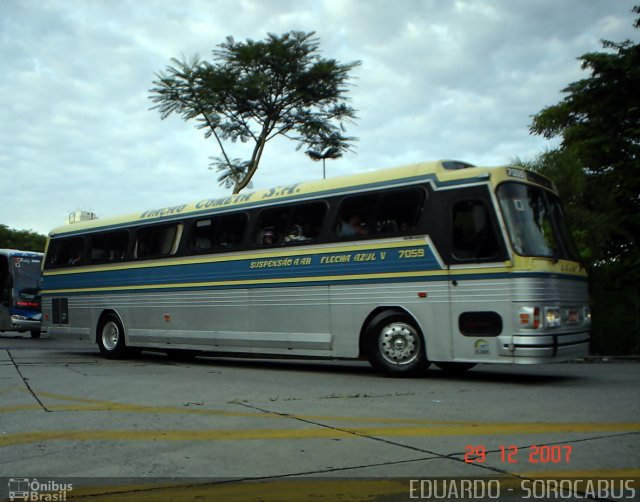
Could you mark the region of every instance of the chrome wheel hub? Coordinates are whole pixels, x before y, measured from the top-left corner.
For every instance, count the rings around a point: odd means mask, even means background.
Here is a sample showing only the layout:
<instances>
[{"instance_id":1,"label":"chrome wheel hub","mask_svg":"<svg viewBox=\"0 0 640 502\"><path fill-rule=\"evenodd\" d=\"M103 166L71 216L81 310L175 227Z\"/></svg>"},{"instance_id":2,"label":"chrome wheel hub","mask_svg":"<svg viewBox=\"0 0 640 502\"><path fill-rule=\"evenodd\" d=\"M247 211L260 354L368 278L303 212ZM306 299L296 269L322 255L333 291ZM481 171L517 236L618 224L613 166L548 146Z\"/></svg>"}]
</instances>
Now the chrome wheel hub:
<instances>
[{"instance_id":1,"label":"chrome wheel hub","mask_svg":"<svg viewBox=\"0 0 640 502\"><path fill-rule=\"evenodd\" d=\"M382 356L387 362L397 365L402 365L411 363L418 357L420 344L419 336L413 327L408 324L400 322L387 325L381 332L379 339L380 352Z\"/></svg>"},{"instance_id":2,"label":"chrome wheel hub","mask_svg":"<svg viewBox=\"0 0 640 502\"><path fill-rule=\"evenodd\" d=\"M102 330L102 343L104 347L108 350L114 350L117 346L119 341L120 335L120 331L118 327L115 323L110 321L106 323Z\"/></svg>"}]
</instances>

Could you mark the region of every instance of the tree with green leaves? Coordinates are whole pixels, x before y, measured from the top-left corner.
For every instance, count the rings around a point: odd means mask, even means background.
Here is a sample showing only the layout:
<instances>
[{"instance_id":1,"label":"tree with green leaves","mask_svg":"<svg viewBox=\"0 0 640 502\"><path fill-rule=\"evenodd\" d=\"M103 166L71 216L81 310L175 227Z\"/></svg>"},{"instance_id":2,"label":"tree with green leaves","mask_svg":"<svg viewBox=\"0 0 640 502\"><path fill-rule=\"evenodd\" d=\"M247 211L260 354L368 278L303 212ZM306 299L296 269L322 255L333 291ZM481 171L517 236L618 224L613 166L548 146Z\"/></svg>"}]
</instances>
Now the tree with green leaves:
<instances>
[{"instance_id":1,"label":"tree with green leaves","mask_svg":"<svg viewBox=\"0 0 640 502\"><path fill-rule=\"evenodd\" d=\"M588 77L568 85L563 91L566 95L562 101L546 108L534 116L530 131L548 138L561 137L561 145L525 165L543 173L555 181L564 200L568 219L590 275L594 321L592 328L592 350L597 353L640 353L640 213L640 85L640 44L627 40L623 42L602 41L605 52L587 53L580 57L583 69L591 72ZM632 12L640 14L640 6L635 6ZM633 25L640 28L639 17Z\"/></svg>"},{"instance_id":2,"label":"tree with green leaves","mask_svg":"<svg viewBox=\"0 0 640 502\"><path fill-rule=\"evenodd\" d=\"M572 157L573 171L583 171L575 175L585 179L570 196L574 199L574 205L580 205L596 218L608 215L606 224L593 227L591 221L582 222L593 235L592 243L598 243L593 249L591 266L621 262L634 263L637 272L640 263L639 248L640 230L640 92L640 44L628 40L620 43L605 41L601 42L607 52L588 53L580 57L583 69L591 71L589 77L570 84L562 91L567 95L560 103L546 108L536 115L530 130L547 138L562 137L559 149L565 159ZM561 169L568 170L567 164L559 163L550 174L559 174ZM640 7L636 6L633 11L640 14ZM635 26L640 27L637 19Z\"/></svg>"},{"instance_id":3,"label":"tree with green leaves","mask_svg":"<svg viewBox=\"0 0 640 502\"><path fill-rule=\"evenodd\" d=\"M43 252L45 248L46 237L35 232L27 230L14 230L3 224L0 224L0 248L19 249L17 250Z\"/></svg>"},{"instance_id":4,"label":"tree with green leaves","mask_svg":"<svg viewBox=\"0 0 640 502\"><path fill-rule=\"evenodd\" d=\"M341 152L351 149L354 138L345 135L345 123L354 121L356 110L349 105L346 94L350 71L359 65L359 61L344 64L320 56L318 39L311 33L293 31L280 36L269 34L264 41L237 42L230 36L213 51L213 62L201 61L196 55L188 60L172 59L166 70L157 74L150 96L163 120L174 113L186 120L196 120L198 128L205 130L205 137L215 139L221 155L212 158L211 166L221 174L217 180L237 193L248 185L258 168L267 142L280 135L296 141L298 149L304 147L309 151L323 151L331 147ZM254 143L249 159L232 158L224 144L225 140Z\"/></svg>"}]
</instances>

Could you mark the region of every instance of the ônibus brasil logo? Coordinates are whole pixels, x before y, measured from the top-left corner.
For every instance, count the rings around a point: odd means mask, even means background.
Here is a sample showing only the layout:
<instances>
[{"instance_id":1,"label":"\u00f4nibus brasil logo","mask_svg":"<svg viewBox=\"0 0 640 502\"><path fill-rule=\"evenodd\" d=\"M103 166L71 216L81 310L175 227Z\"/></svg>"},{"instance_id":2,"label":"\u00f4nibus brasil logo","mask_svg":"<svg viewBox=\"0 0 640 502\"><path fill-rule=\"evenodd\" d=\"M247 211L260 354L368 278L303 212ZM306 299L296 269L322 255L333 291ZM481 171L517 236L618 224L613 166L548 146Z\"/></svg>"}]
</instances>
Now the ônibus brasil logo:
<instances>
[{"instance_id":1,"label":"\u00f4nibus brasil logo","mask_svg":"<svg viewBox=\"0 0 640 502\"><path fill-rule=\"evenodd\" d=\"M61 483L56 481L50 480L42 482L35 478L9 478L8 482L9 498L10 501L56 502L67 501L67 493L73 489L72 483Z\"/></svg>"}]
</instances>

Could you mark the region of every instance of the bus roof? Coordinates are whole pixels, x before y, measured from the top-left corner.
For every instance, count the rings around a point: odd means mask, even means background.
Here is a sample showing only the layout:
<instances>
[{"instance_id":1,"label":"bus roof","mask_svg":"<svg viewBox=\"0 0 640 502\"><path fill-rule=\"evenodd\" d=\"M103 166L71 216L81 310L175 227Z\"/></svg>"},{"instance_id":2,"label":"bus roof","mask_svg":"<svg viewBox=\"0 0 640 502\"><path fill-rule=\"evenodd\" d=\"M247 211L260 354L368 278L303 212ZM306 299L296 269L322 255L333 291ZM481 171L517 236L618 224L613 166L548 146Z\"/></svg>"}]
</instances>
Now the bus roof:
<instances>
[{"instance_id":1,"label":"bus roof","mask_svg":"<svg viewBox=\"0 0 640 502\"><path fill-rule=\"evenodd\" d=\"M373 189L385 186L398 186L423 181L430 181L437 186L458 185L493 179L494 184L507 179L517 178L521 181L542 185L555 191L550 181L541 176L519 168L493 167L477 167L464 162L448 160L418 163L389 169L367 172L332 178L298 183L250 192L207 199L179 205L149 209L142 212L113 218L97 219L67 224L51 230L50 236L62 234L80 234L93 229L108 228L117 228L157 221L162 221L197 215L256 207L273 203L309 199L322 196L345 194L360 189Z\"/></svg>"},{"instance_id":2,"label":"bus roof","mask_svg":"<svg viewBox=\"0 0 640 502\"><path fill-rule=\"evenodd\" d=\"M8 256L11 257L15 256L22 257L43 257L43 253L39 252L19 250L7 248L0 248L0 255Z\"/></svg>"}]
</instances>

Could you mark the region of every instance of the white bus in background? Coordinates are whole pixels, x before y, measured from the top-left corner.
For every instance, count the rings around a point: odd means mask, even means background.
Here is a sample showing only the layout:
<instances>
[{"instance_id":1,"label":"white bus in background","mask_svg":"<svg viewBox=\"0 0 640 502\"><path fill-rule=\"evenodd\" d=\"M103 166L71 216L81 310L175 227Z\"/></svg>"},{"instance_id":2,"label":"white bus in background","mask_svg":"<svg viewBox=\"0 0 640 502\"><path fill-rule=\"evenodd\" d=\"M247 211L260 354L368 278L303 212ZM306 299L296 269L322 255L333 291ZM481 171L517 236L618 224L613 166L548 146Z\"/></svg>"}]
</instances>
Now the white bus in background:
<instances>
[{"instance_id":1,"label":"white bus in background","mask_svg":"<svg viewBox=\"0 0 640 502\"><path fill-rule=\"evenodd\" d=\"M0 332L30 332L32 338L39 338L41 333L41 297L40 299L42 253L15 250L11 249L0 249Z\"/></svg>"}]
</instances>

